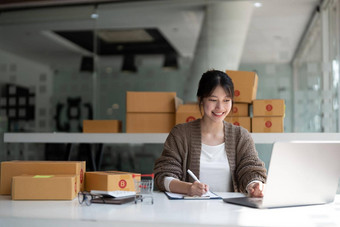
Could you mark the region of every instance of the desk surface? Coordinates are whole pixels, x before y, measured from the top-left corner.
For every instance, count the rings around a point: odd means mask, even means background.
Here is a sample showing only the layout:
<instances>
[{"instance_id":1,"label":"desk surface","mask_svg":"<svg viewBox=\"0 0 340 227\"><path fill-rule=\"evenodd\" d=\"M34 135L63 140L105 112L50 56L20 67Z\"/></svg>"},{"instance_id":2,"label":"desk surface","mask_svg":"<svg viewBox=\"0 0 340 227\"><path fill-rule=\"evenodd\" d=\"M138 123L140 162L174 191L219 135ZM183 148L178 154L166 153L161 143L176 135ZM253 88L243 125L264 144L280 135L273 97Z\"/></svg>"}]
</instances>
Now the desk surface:
<instances>
[{"instance_id":1,"label":"desk surface","mask_svg":"<svg viewBox=\"0 0 340 227\"><path fill-rule=\"evenodd\" d=\"M77 199L70 201L12 201L9 196L0 196L0 226L46 226L50 227L59 226L79 226L83 227L90 226L120 226L125 227L136 226L140 227L149 226L174 226L178 227L185 226L282 226L340 226L340 195L336 196L334 203L323 205L259 210L225 203L221 200L168 200L164 194L159 192L154 192L154 205L147 204L146 202L136 204L132 203L121 205L93 204L89 207L79 205ZM217 193L223 197L231 197L240 196L240 193Z\"/></svg>"}]
</instances>

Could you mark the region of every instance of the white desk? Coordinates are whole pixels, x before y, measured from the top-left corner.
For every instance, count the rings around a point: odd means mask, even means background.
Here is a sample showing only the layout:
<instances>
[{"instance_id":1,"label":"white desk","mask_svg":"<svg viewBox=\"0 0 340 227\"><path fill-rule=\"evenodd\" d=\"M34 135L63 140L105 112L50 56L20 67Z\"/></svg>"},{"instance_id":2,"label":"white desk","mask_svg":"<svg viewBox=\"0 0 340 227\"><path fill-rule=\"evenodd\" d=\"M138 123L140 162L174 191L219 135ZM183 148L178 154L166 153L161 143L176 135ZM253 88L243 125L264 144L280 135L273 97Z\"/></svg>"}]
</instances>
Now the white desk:
<instances>
[{"instance_id":1,"label":"white desk","mask_svg":"<svg viewBox=\"0 0 340 227\"><path fill-rule=\"evenodd\" d=\"M139 203L136 205L132 203L121 205L93 204L89 207L79 205L77 199L70 201L12 201L9 196L0 196L0 226L46 226L50 227L59 226L85 227L90 226L117 226L122 227L139 226L137 227L172 226L178 227L185 226L298 226L307 226L311 227L315 226L340 226L340 195L337 195L334 203L324 205L271 209L262 210L238 206L225 203L221 200L168 200L164 193L156 192L154 195L154 205ZM238 196L241 194L235 193L217 193L223 197L229 197Z\"/></svg>"},{"instance_id":2,"label":"white desk","mask_svg":"<svg viewBox=\"0 0 340 227\"><path fill-rule=\"evenodd\" d=\"M4 133L4 142L7 143L157 143L164 143L169 133ZM314 141L318 140L325 141L340 141L340 133L250 133L255 143L262 144L271 144L277 141L299 141L303 140L308 141Z\"/></svg>"}]
</instances>

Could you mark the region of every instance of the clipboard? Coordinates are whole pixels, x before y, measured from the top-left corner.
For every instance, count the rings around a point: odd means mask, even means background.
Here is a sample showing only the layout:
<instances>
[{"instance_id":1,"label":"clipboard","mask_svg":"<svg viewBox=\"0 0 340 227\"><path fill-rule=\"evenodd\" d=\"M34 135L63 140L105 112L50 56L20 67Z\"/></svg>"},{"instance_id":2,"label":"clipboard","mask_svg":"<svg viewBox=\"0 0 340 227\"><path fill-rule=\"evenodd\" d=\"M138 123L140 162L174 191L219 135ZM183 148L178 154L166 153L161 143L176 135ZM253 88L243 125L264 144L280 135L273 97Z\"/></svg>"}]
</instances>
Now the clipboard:
<instances>
[{"instance_id":1,"label":"clipboard","mask_svg":"<svg viewBox=\"0 0 340 227\"><path fill-rule=\"evenodd\" d=\"M217 199L221 199L223 198L214 193L210 191L208 191L205 195L201 196L190 196L183 194L167 192L168 191L164 192L168 199L173 200L202 200Z\"/></svg>"}]
</instances>

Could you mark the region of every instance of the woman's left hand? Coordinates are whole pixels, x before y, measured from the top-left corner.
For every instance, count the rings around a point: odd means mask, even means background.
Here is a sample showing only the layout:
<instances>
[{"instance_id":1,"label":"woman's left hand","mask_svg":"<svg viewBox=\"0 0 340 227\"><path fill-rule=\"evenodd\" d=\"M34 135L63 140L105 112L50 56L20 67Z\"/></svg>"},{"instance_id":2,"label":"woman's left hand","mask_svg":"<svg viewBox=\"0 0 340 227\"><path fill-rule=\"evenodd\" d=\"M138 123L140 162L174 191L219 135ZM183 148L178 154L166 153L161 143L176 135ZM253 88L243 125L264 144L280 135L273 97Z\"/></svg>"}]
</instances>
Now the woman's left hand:
<instances>
[{"instance_id":1,"label":"woman's left hand","mask_svg":"<svg viewBox=\"0 0 340 227\"><path fill-rule=\"evenodd\" d=\"M264 184L261 182L255 182L250 184L249 184L247 188L248 196L251 197L262 197L264 196L264 192L265 184Z\"/></svg>"}]
</instances>

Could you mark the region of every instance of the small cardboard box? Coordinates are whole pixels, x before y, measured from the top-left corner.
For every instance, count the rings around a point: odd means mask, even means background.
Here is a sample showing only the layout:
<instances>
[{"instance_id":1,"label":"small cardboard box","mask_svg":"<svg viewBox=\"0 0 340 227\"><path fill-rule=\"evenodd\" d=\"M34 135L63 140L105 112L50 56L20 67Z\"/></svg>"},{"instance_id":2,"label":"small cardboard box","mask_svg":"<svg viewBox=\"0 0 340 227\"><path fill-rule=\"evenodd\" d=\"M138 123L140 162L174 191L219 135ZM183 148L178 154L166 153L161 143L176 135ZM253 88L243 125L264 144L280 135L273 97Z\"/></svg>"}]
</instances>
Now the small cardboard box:
<instances>
[{"instance_id":1,"label":"small cardboard box","mask_svg":"<svg viewBox=\"0 0 340 227\"><path fill-rule=\"evenodd\" d=\"M11 192L11 185L12 177L19 176L24 174L29 175L62 175L67 174L74 175L78 175L80 184L78 190L84 190L84 178L86 169L86 165L85 161L5 161L1 163L1 175L0 194L5 195L9 195Z\"/></svg>"},{"instance_id":2,"label":"small cardboard box","mask_svg":"<svg viewBox=\"0 0 340 227\"><path fill-rule=\"evenodd\" d=\"M133 173L116 171L96 171L94 172L86 172L85 178L86 180L86 185L85 187L87 191L95 190L110 191L114 191L118 190L123 191L135 191L135 187L133 175L138 175L134 177L137 181L141 179L141 175L137 173Z\"/></svg>"},{"instance_id":3,"label":"small cardboard box","mask_svg":"<svg viewBox=\"0 0 340 227\"><path fill-rule=\"evenodd\" d=\"M234 100L235 102L246 103L252 103L252 101L256 99L256 96L258 84L258 77L256 73L255 72L239 71L233 71L227 70L226 72L228 76L232 79L234 86Z\"/></svg>"},{"instance_id":4,"label":"small cardboard box","mask_svg":"<svg viewBox=\"0 0 340 227\"><path fill-rule=\"evenodd\" d=\"M233 103L232 109L231 110L228 115L228 117L245 117L249 116L249 104L247 103Z\"/></svg>"},{"instance_id":5,"label":"small cardboard box","mask_svg":"<svg viewBox=\"0 0 340 227\"><path fill-rule=\"evenodd\" d=\"M284 117L253 117L252 122L252 132L259 132L257 133L264 132L276 132L281 133L279 132L284 132Z\"/></svg>"},{"instance_id":6,"label":"small cardboard box","mask_svg":"<svg viewBox=\"0 0 340 227\"><path fill-rule=\"evenodd\" d=\"M253 103L253 115L254 117L265 116L284 116L285 114L285 104L283 99L268 99L264 100L254 100Z\"/></svg>"},{"instance_id":7,"label":"small cardboard box","mask_svg":"<svg viewBox=\"0 0 340 227\"><path fill-rule=\"evenodd\" d=\"M122 132L122 122L118 120L83 120L83 132L86 133L118 133Z\"/></svg>"},{"instance_id":8,"label":"small cardboard box","mask_svg":"<svg viewBox=\"0 0 340 227\"><path fill-rule=\"evenodd\" d=\"M155 113L176 113L176 92L136 92L128 91L126 94L126 113L143 113L147 112L148 113L152 112Z\"/></svg>"},{"instance_id":9,"label":"small cardboard box","mask_svg":"<svg viewBox=\"0 0 340 227\"><path fill-rule=\"evenodd\" d=\"M251 132L251 118L249 117L226 117L224 120L238 126L241 126L246 129L250 132Z\"/></svg>"},{"instance_id":10,"label":"small cardboard box","mask_svg":"<svg viewBox=\"0 0 340 227\"><path fill-rule=\"evenodd\" d=\"M15 200L73 200L76 196L78 192L79 187L77 179L78 179L77 175L25 175L21 176L14 176L12 179L12 199Z\"/></svg>"},{"instance_id":11,"label":"small cardboard box","mask_svg":"<svg viewBox=\"0 0 340 227\"><path fill-rule=\"evenodd\" d=\"M202 115L201 112L200 112L198 104L185 104L179 106L176 112L176 125L182 123L193 121L199 118L202 118L203 113L203 109L202 111Z\"/></svg>"},{"instance_id":12,"label":"small cardboard box","mask_svg":"<svg viewBox=\"0 0 340 227\"><path fill-rule=\"evenodd\" d=\"M169 133L171 130L175 125L175 113L127 113L126 116L126 133Z\"/></svg>"}]
</instances>

